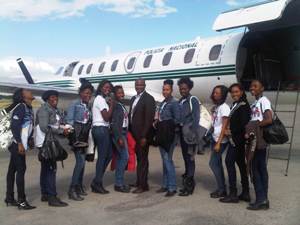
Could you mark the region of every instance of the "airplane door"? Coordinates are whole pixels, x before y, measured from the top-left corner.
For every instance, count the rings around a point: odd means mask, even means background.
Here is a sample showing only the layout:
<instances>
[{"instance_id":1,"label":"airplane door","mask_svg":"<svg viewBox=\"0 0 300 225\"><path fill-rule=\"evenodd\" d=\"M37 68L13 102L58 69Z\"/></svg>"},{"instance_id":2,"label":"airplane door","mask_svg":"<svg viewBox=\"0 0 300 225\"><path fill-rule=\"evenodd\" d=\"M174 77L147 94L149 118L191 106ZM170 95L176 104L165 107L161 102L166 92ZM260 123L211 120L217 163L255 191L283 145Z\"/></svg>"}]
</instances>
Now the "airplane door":
<instances>
[{"instance_id":1,"label":"airplane door","mask_svg":"<svg viewBox=\"0 0 300 225\"><path fill-rule=\"evenodd\" d=\"M293 24L295 25L299 25L299 17L300 1L296 0L274 0L272 1L266 1L239 8L237 9L224 12L218 16L214 23L213 28L214 30L219 31L241 27L247 27L251 30L259 28L260 26L267 25L266 27L270 27L270 25L277 27L279 26L283 27L284 26ZM287 19L283 19L283 17L288 17ZM290 15L284 15L288 13Z\"/></svg>"},{"instance_id":2,"label":"airplane door","mask_svg":"<svg viewBox=\"0 0 300 225\"><path fill-rule=\"evenodd\" d=\"M136 51L138 52L134 52L130 54L125 58L124 63L124 68L127 73L133 73L136 65L136 63L141 53L141 51Z\"/></svg>"}]
</instances>

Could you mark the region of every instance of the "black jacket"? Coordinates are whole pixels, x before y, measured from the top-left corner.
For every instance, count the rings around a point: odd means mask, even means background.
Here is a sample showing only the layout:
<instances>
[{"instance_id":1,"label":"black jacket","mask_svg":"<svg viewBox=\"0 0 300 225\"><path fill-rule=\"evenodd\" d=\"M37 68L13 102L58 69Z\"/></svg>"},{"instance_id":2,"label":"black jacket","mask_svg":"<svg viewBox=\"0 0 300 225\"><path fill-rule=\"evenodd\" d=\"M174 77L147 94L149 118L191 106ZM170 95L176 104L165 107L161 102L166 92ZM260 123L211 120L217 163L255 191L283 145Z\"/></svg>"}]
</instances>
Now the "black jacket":
<instances>
[{"instance_id":1,"label":"black jacket","mask_svg":"<svg viewBox=\"0 0 300 225\"><path fill-rule=\"evenodd\" d=\"M125 108L126 107L121 105L121 103L117 103L114 108L113 111L112 116L112 120L111 125L113 137L116 141L117 140L121 137L122 137L123 126L124 116L125 116L123 107Z\"/></svg>"},{"instance_id":2,"label":"black jacket","mask_svg":"<svg viewBox=\"0 0 300 225\"><path fill-rule=\"evenodd\" d=\"M238 108L236 110L232 110L233 113L231 114L230 119L230 127L232 138L235 144L237 145L241 145L245 144L245 128L247 124L250 120L251 116L251 110L250 106L248 102L245 103L247 104L242 105Z\"/></svg>"},{"instance_id":3,"label":"black jacket","mask_svg":"<svg viewBox=\"0 0 300 225\"><path fill-rule=\"evenodd\" d=\"M147 138L153 123L155 112L155 101L153 97L145 91L141 97L140 98L137 104L134 109L133 111L132 106L134 102L135 98L135 97L132 98L130 102L129 119L130 126L130 130L132 134L136 141L138 141L143 138Z\"/></svg>"}]
</instances>

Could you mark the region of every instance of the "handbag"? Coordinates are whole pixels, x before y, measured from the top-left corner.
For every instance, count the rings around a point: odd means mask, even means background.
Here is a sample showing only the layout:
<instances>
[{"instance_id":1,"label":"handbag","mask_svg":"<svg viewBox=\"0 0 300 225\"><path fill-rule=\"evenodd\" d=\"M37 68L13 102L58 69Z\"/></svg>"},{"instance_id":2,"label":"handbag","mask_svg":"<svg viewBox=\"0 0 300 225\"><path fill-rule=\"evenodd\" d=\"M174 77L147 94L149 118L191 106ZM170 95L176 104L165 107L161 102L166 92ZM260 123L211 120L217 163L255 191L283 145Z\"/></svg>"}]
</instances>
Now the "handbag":
<instances>
[{"instance_id":1,"label":"handbag","mask_svg":"<svg viewBox=\"0 0 300 225\"><path fill-rule=\"evenodd\" d=\"M264 127L263 130L263 137L268 144L272 144L275 145L279 144L283 144L289 141L288 133L287 132L285 127L278 117L276 113L274 113L272 124L269 125Z\"/></svg>"},{"instance_id":2,"label":"handbag","mask_svg":"<svg viewBox=\"0 0 300 225\"><path fill-rule=\"evenodd\" d=\"M277 145L279 144L283 144L289 141L289 137L287 131L285 127L273 109L274 114L272 120L272 124L271 124L267 126L263 127L263 137L265 141L269 144ZM262 104L261 106L261 112L262 110Z\"/></svg>"},{"instance_id":3,"label":"handbag","mask_svg":"<svg viewBox=\"0 0 300 225\"><path fill-rule=\"evenodd\" d=\"M50 127L49 130L46 135L45 138L43 145L40 150L39 153L39 160L42 161L52 161L50 162L62 161L68 158L68 154L66 151L55 137L53 134L52 130Z\"/></svg>"},{"instance_id":4,"label":"handbag","mask_svg":"<svg viewBox=\"0 0 300 225\"><path fill-rule=\"evenodd\" d=\"M12 144L13 140L13 135L11 129L11 119L13 112L21 103L19 103L9 112L8 113L5 109L0 113L4 116L1 118L0 125L1 128L0 133L0 150L6 150Z\"/></svg>"}]
</instances>

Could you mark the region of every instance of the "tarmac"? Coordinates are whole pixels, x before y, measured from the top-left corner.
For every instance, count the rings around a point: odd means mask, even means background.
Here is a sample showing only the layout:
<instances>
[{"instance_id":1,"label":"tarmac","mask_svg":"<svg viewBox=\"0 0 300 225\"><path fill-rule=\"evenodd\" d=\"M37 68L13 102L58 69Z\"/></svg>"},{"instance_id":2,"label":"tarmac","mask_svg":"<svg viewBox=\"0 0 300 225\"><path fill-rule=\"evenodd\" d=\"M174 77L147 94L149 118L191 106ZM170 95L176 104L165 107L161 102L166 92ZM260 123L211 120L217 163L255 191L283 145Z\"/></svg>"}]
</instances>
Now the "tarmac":
<instances>
[{"instance_id":1,"label":"tarmac","mask_svg":"<svg viewBox=\"0 0 300 225\"><path fill-rule=\"evenodd\" d=\"M288 176L285 176L286 161L276 159L272 157L286 157L288 152L286 144L271 149L268 162L269 174L269 189L270 209L266 211L250 211L246 209L248 203L242 202L235 204L225 204L209 197L209 193L215 190L216 184L212 173L208 165L210 153L208 149L204 155L197 155L196 160L196 180L197 184L194 194L188 197L175 196L167 199L163 194L158 194L154 191L160 188L162 177L162 164L158 148L150 148L150 172L149 177L150 191L142 194L120 193L114 191L114 172L108 171L104 178L104 185L111 193L107 195L103 195L92 193L89 186L95 173L95 163L87 163L84 182L88 190L88 195L84 201L76 202L68 199L67 195L74 164L74 156L71 151L68 158L64 163L64 169L58 166L57 181L57 189L60 197L70 204L65 208L56 208L48 207L47 203L41 202L40 197L39 180L40 164L37 158L37 150L27 153L26 191L29 202L38 207L30 211L21 211L14 207L8 207L4 204L7 166L9 161L9 152L0 152L0 225L111 225L241 225L300 225L300 120L297 119L294 144L292 152ZM180 150L177 146L174 155L174 160L176 167L178 187L182 186L180 176L183 172L184 166ZM126 182L132 184L135 180L135 173L126 173ZM253 187L251 183L251 195L254 199ZM292 116L281 116L288 120Z\"/></svg>"}]
</instances>

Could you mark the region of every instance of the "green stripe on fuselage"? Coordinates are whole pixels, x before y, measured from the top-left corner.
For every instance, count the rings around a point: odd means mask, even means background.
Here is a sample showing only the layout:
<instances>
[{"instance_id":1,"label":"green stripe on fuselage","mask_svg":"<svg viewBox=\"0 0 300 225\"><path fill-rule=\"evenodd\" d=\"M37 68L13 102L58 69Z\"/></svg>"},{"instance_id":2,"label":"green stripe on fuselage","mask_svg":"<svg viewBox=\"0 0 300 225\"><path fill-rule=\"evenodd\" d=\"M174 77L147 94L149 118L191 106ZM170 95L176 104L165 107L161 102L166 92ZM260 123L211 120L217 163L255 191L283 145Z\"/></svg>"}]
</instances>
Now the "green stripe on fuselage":
<instances>
[{"instance_id":1,"label":"green stripe on fuselage","mask_svg":"<svg viewBox=\"0 0 300 225\"><path fill-rule=\"evenodd\" d=\"M197 77L220 76L233 75L236 73L234 65L230 65L226 66L222 66L212 67L201 68L185 69L179 70L161 71L157 72L139 73L120 74L116 75L104 76L106 75L101 75L90 77L81 77L92 83L97 83L104 79L109 80L113 82L126 82L133 81L140 77L141 77L147 80L171 79L175 79L184 76ZM74 85L74 80L61 80L60 81L56 81L40 82L36 84L63 87L65 87Z\"/></svg>"}]
</instances>

